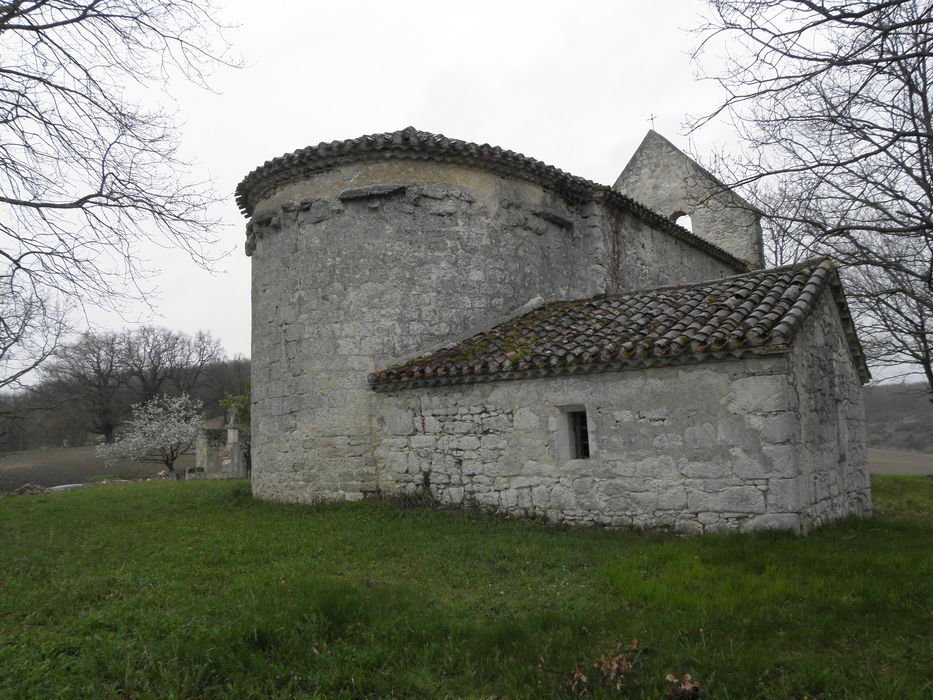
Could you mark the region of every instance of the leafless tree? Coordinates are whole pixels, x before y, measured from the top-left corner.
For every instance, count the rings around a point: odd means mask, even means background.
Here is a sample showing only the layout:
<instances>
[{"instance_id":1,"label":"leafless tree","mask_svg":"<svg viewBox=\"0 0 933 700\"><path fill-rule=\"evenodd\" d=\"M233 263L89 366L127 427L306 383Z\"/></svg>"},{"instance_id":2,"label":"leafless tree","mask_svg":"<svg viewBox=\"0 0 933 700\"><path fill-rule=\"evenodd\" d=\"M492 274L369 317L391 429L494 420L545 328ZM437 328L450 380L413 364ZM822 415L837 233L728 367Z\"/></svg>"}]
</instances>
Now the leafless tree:
<instances>
[{"instance_id":1,"label":"leafless tree","mask_svg":"<svg viewBox=\"0 0 933 700\"><path fill-rule=\"evenodd\" d=\"M65 313L60 307L52 306L30 289L24 291L11 284L0 297L0 390L20 387L20 380L39 366L54 353L65 330Z\"/></svg>"},{"instance_id":2,"label":"leafless tree","mask_svg":"<svg viewBox=\"0 0 933 700\"><path fill-rule=\"evenodd\" d=\"M850 268L847 281L850 300L858 316L864 339L863 345L867 356L877 367L892 367L917 366L921 369L929 387L933 387L933 307L920 301L930 296L917 287L917 277L904 274L897 269L877 266ZM902 261L909 257L903 250L895 254ZM903 243L896 240L882 242L889 245Z\"/></svg>"},{"instance_id":3,"label":"leafless tree","mask_svg":"<svg viewBox=\"0 0 933 700\"><path fill-rule=\"evenodd\" d=\"M917 355L907 349L929 344L929 317L933 309L933 44L933 4L925 0L710 0L711 20L700 30L703 38L696 57L714 48L729 55L724 69L703 76L718 82L729 95L716 111L690 122L693 130L719 116L728 115L739 130L746 148L734 161L718 164L719 173L744 190L750 200L767 215L772 233L771 252L786 257L818 253L829 253L851 270L857 289L872 290L886 299L862 319L862 330L878 348L895 343L898 358L917 361Z\"/></svg>"},{"instance_id":4,"label":"leafless tree","mask_svg":"<svg viewBox=\"0 0 933 700\"><path fill-rule=\"evenodd\" d=\"M138 329L125 331L122 335L125 366L138 400L142 403L148 402L171 385L179 393L189 393L198 385L207 366L224 358L221 343L205 331L200 331L193 336L161 327L145 326Z\"/></svg>"},{"instance_id":5,"label":"leafless tree","mask_svg":"<svg viewBox=\"0 0 933 700\"><path fill-rule=\"evenodd\" d=\"M76 342L62 347L57 351L54 359L44 367L45 374L57 383L63 396L69 396L83 408L89 430L103 436L106 442L112 442L115 430L122 422L129 404L126 390L127 376L125 361L124 343L119 333L110 332L87 332Z\"/></svg>"},{"instance_id":6,"label":"leafless tree","mask_svg":"<svg viewBox=\"0 0 933 700\"><path fill-rule=\"evenodd\" d=\"M123 358L128 376L133 382L137 398L143 404L162 392L179 361L183 339L181 334L168 329L151 326L145 326L134 331L126 331L122 334L123 350Z\"/></svg>"},{"instance_id":7,"label":"leafless tree","mask_svg":"<svg viewBox=\"0 0 933 700\"><path fill-rule=\"evenodd\" d=\"M109 333L92 333L63 344L41 369L39 381L19 386L13 385L0 392L0 451L67 444L84 445L90 431L107 437L108 427L122 424L129 416L130 406L155 385L168 394L184 393L180 387L192 385L191 395L203 401L212 415L221 410L221 397L240 391L249 378L249 360L241 356L225 360L218 342L205 333L190 335L165 329L148 328ZM169 357L159 352L143 355L143 362L128 351L132 348L137 352L145 346L163 348L167 345L183 348ZM148 380L145 384L137 378L140 374ZM139 341L144 330L148 340ZM172 336L169 343L162 335ZM218 352L215 360L208 359Z\"/></svg>"},{"instance_id":8,"label":"leafless tree","mask_svg":"<svg viewBox=\"0 0 933 700\"><path fill-rule=\"evenodd\" d=\"M204 400L206 405L219 405L220 400L228 394L239 392L250 379L250 359L239 354L231 358L212 363L205 368L202 386L197 395Z\"/></svg>"},{"instance_id":9,"label":"leafless tree","mask_svg":"<svg viewBox=\"0 0 933 700\"><path fill-rule=\"evenodd\" d=\"M223 351L218 341L202 331L193 336L164 328L145 326L138 329L128 329L121 332L86 332L78 341L61 346L45 369L45 375L56 382L62 396L67 396L82 406L89 430L103 436L108 443L112 441L114 431L127 416L131 399L144 404L169 390L173 393L186 393L198 385L207 366L223 359Z\"/></svg>"},{"instance_id":10,"label":"leafless tree","mask_svg":"<svg viewBox=\"0 0 933 700\"><path fill-rule=\"evenodd\" d=\"M181 346L181 353L172 376L173 383L178 393L192 393L201 383L209 366L224 359L224 354L220 341L213 337L209 332L199 331L193 336L184 335L184 341Z\"/></svg>"},{"instance_id":11,"label":"leafless tree","mask_svg":"<svg viewBox=\"0 0 933 700\"><path fill-rule=\"evenodd\" d=\"M215 199L207 183L188 180L189 167L178 154L178 134L172 114L142 106L151 100L150 93L179 77L204 85L209 70L226 60L227 51L212 3L193 0L20 0L0 4L0 296L28 289L19 307L32 311L36 333L56 316L40 322L37 310L54 308L60 299L76 299L85 304L112 305L139 293L146 273L133 249L144 240L182 248L200 265L211 264L215 227L206 210ZM40 341L34 352L18 349L40 363L49 347Z\"/></svg>"}]
</instances>

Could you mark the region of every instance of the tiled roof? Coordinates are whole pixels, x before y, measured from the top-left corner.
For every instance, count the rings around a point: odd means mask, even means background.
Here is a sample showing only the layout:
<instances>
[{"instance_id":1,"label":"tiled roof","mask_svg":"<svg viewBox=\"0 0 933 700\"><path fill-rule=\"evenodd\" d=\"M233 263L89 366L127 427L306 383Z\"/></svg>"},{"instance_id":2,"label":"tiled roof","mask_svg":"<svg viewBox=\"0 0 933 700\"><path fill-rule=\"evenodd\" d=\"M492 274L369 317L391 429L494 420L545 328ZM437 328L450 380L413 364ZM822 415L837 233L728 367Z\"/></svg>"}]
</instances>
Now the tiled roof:
<instances>
[{"instance_id":1,"label":"tiled roof","mask_svg":"<svg viewBox=\"0 0 933 700\"><path fill-rule=\"evenodd\" d=\"M551 374L612 370L785 352L822 290L829 287L841 314L851 355L863 381L870 379L832 261L820 258L793 266L760 271L692 285L645 290L617 296L602 296L590 299L551 302L452 346L373 373L369 379L375 389L541 376Z\"/></svg>"},{"instance_id":2,"label":"tiled roof","mask_svg":"<svg viewBox=\"0 0 933 700\"><path fill-rule=\"evenodd\" d=\"M310 146L270 160L249 173L236 187L236 201L242 213L249 218L253 215L255 204L279 187L319 171L331 169L347 163L371 160L406 159L471 165L500 174L525 179L552 190L571 202L586 202L601 200L632 213L652 225L725 262L737 270L748 270L748 264L669 220L645 206L611 188L571 174L519 153L486 144L477 144L409 128L398 131L369 135Z\"/></svg>"}]
</instances>

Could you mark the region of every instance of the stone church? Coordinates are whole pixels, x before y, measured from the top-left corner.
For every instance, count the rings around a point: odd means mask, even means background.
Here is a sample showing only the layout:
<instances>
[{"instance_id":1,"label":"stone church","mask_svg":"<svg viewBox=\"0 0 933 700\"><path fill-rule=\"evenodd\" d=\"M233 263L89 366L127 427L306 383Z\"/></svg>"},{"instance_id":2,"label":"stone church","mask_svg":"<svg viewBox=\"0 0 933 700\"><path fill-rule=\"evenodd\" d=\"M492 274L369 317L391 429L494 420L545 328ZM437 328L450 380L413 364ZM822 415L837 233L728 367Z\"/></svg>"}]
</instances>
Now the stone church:
<instances>
[{"instance_id":1,"label":"stone church","mask_svg":"<svg viewBox=\"0 0 933 700\"><path fill-rule=\"evenodd\" d=\"M801 532L844 515L871 513L860 386L870 378L832 260L816 259L777 269L764 269L759 216L750 206L664 138L651 130L613 187L596 184L523 155L411 129L316 145L270 160L249 174L237 187L237 202L248 220L246 250L252 257L252 486L259 498L298 502L427 491L442 504L467 504L564 522L671 528L687 532L776 529ZM674 222L689 215L692 232Z\"/></svg>"}]
</instances>

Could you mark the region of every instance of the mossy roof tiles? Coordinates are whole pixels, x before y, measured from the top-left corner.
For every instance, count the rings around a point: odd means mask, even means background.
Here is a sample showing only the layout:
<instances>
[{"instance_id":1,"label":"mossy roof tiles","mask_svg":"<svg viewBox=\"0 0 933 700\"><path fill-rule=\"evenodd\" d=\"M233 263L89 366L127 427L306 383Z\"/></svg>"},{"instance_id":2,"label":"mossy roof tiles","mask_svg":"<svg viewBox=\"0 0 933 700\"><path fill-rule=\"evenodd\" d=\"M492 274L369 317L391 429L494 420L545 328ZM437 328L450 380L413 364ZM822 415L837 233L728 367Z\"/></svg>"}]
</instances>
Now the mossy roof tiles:
<instances>
[{"instance_id":1,"label":"mossy roof tiles","mask_svg":"<svg viewBox=\"0 0 933 700\"><path fill-rule=\"evenodd\" d=\"M809 315L822 291L829 288L840 313L852 359L863 381L870 379L833 263L827 258L685 286L650 289L614 296L601 296L589 299L550 302L459 343L373 373L369 379L376 389L529 377L569 373L615 370L786 352L805 318Z\"/></svg>"}]
</instances>

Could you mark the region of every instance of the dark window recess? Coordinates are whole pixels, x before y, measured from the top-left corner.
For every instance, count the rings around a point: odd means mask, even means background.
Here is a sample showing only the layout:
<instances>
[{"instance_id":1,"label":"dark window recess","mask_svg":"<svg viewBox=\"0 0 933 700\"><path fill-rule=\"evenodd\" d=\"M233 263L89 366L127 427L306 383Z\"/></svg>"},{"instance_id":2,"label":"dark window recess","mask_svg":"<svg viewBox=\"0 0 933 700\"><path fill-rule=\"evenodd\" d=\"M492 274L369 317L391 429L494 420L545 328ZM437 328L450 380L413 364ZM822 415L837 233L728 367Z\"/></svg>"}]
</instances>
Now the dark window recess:
<instances>
[{"instance_id":1,"label":"dark window recess","mask_svg":"<svg viewBox=\"0 0 933 700\"><path fill-rule=\"evenodd\" d=\"M570 425L571 449L571 458L576 459L589 458L590 454L587 421L587 415L585 411L575 411L567 413Z\"/></svg>"}]
</instances>

